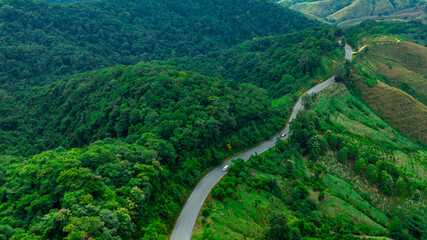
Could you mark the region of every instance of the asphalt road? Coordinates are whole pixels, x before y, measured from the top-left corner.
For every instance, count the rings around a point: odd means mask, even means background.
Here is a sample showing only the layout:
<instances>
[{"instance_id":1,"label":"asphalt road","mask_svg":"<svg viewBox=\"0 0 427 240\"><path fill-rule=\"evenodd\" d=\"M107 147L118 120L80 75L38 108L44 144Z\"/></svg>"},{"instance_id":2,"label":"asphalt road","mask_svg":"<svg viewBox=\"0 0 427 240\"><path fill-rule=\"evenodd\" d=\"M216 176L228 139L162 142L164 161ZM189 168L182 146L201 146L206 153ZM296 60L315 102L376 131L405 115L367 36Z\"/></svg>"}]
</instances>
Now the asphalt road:
<instances>
[{"instance_id":1,"label":"asphalt road","mask_svg":"<svg viewBox=\"0 0 427 240\"><path fill-rule=\"evenodd\" d=\"M283 131L273 137L269 140L239 155L217 167L205 176L198 184L188 199L176 223L170 240L190 240L195 222L203 204L210 191L223 176L228 173L222 170L224 166L232 164L232 160L240 158L246 161L253 155L262 153L268 149L274 147L277 138L286 139L289 135L289 124L296 116L299 110L303 110L302 97L300 97L294 107L288 123ZM305 94L311 95L319 92L333 84L335 80L334 76L308 90ZM353 52L350 46L346 44L345 49L345 58L351 61ZM286 137L281 137L284 133Z\"/></svg>"}]
</instances>

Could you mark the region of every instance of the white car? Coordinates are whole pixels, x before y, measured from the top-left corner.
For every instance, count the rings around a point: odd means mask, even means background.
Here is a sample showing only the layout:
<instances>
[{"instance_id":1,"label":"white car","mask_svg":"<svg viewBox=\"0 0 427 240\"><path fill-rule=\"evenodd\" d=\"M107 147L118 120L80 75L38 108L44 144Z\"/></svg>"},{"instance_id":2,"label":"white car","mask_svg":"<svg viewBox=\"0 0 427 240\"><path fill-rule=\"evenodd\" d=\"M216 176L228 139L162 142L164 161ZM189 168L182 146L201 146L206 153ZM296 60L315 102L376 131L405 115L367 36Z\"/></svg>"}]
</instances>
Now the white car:
<instances>
[{"instance_id":1,"label":"white car","mask_svg":"<svg viewBox=\"0 0 427 240\"><path fill-rule=\"evenodd\" d=\"M285 137L287 136L287 133L284 133L280 136Z\"/></svg>"},{"instance_id":2,"label":"white car","mask_svg":"<svg viewBox=\"0 0 427 240\"><path fill-rule=\"evenodd\" d=\"M227 166L224 166L223 171L227 171L227 170L229 167L229 165L225 165Z\"/></svg>"}]
</instances>

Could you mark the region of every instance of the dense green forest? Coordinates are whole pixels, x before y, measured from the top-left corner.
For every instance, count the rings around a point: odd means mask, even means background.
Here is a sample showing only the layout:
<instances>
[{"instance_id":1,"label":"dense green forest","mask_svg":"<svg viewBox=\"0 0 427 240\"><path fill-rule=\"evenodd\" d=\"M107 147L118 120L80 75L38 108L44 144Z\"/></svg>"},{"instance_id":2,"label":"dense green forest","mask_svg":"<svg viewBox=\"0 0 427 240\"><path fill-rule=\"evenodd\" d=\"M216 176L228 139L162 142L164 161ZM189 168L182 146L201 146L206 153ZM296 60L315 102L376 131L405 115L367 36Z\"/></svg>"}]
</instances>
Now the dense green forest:
<instances>
[{"instance_id":1,"label":"dense green forest","mask_svg":"<svg viewBox=\"0 0 427 240\"><path fill-rule=\"evenodd\" d=\"M218 1L186 0L159 1L151 0L124 1L120 0L92 1L75 4L51 4L40 1L16 0L0 0L0 78L2 88L14 91L17 87L24 88L29 84L45 83L50 76L74 73L121 64L126 65L156 59L160 60L172 57L185 57L205 54L211 51L229 47L233 45L256 37L272 35L297 31L317 24L298 13L266 1L248 0L222 0Z\"/></svg>"},{"instance_id":2,"label":"dense green forest","mask_svg":"<svg viewBox=\"0 0 427 240\"><path fill-rule=\"evenodd\" d=\"M127 137L137 133L141 134L136 125L140 124L149 131L156 128L173 128L169 124L158 126L164 119L153 122L153 128L144 125L145 115L149 113L141 103L141 98L148 98L145 102L153 101L157 103L148 107L163 111L170 106L166 99L176 100L177 96L183 96L180 88L176 89L161 81L162 88L150 87L140 82L136 83L134 78L149 78L144 71L131 68L119 67L115 73L103 74L99 72L90 72L80 75L59 78L54 83L39 87L33 87L12 95L6 91L0 92L3 102L0 109L4 114L0 119L0 126L2 130L0 152L17 155L29 155L61 146L66 147L81 147L91 142L108 137ZM332 74L332 58L342 58L336 39L341 33L338 29L331 27L307 30L301 33L254 39L238 46L213 55L209 55L199 62L198 58L190 59L177 59L166 62L180 66L173 71L196 70L232 79L229 84L248 83L255 84L269 90L265 98L289 96L286 105L290 108L302 90L313 86L316 79L322 80ZM170 139L170 134L161 133L157 136ZM175 78L175 75L166 74L163 78ZM182 111L181 106L176 106L172 111ZM283 109L281 117L286 116L288 109ZM137 120L133 119L135 114L139 114ZM249 116L239 120L246 121ZM257 114L250 111L246 114ZM313 37L307 38L307 33ZM298 54L291 53L298 50ZM146 94L153 94L149 98Z\"/></svg>"},{"instance_id":3,"label":"dense green forest","mask_svg":"<svg viewBox=\"0 0 427 240\"><path fill-rule=\"evenodd\" d=\"M0 239L165 239L190 189L210 167L218 165L227 157L270 137L283 127L293 105L303 91L332 75L335 63L342 60L342 49L337 40L344 39L342 30L332 26L323 26L295 12L268 1L250 0L175 0L167 1L145 0L115 0L81 1L71 4L55 4L42 1L16 0L0 0ZM316 154L307 143L317 145L326 143L318 135L326 135L326 128L336 126L320 124L316 117L309 114L306 120L299 120L292 124L295 133L289 151L311 156ZM366 22L347 36L349 41L358 41L362 35L382 33L393 26L372 27L378 23ZM425 35L417 30L424 25L409 21L388 33L415 28L413 38L424 39ZM351 148L349 141L340 136L342 147ZM399 172L398 178L409 184L413 181ZM409 196L424 187L414 184ZM51 0L55 3L76 2ZM278 218L271 223L286 221ZM331 147L331 151L339 151L338 147Z\"/></svg>"},{"instance_id":4,"label":"dense green forest","mask_svg":"<svg viewBox=\"0 0 427 240\"><path fill-rule=\"evenodd\" d=\"M157 240L156 234L165 234L168 226L173 220L184 194L205 169L220 162L235 151L252 145L275 133L284 123L278 110L272 108L265 91L250 84L234 84L221 79L208 77L195 73L179 71L171 67L152 64L139 64L134 66L121 66L77 75L47 86L37 88L38 95L29 96L28 102L33 102L35 107L28 119L33 120L25 124L26 132L17 133L21 136L34 136L38 134L44 136L26 145L22 142L15 155L19 155L28 148L50 143L46 148L53 148L57 142L67 141L64 147L27 158L2 157L0 193L1 197L0 214L2 228L10 229L9 233L26 232L35 236L54 238L78 235L103 239L110 234L125 239L145 237ZM98 220L107 210L109 220L129 224L126 229L107 230L100 226L118 227L113 223ZM97 142L82 149L64 150L106 138L121 138L124 142L113 140ZM63 225L55 220L56 213L64 213L70 221ZM2 147L8 147L6 137L2 135ZM138 201L128 194L137 194ZM116 192L122 196L115 199ZM44 205L36 207L37 201ZM151 173L140 172L152 169ZM157 170L153 169L154 160Z\"/></svg>"},{"instance_id":5,"label":"dense green forest","mask_svg":"<svg viewBox=\"0 0 427 240\"><path fill-rule=\"evenodd\" d=\"M351 28L346 31L346 39L352 46L357 46L359 42L364 38L369 36L392 35L417 43L421 45L427 46L427 24L420 21L410 21L406 22L396 21L379 21L367 20Z\"/></svg>"},{"instance_id":6,"label":"dense green forest","mask_svg":"<svg viewBox=\"0 0 427 240\"><path fill-rule=\"evenodd\" d=\"M75 168L84 168L100 182L99 191L111 189L123 197L119 205L107 208L113 212L124 208L129 210L123 202L127 193L123 188L130 190L135 186L133 178L140 174L128 166L127 162L142 162L123 153L113 153L118 158L109 164L104 173L98 168L102 160L82 160L83 156L95 146L110 148L117 144L130 149L140 149L143 159L146 151L156 160L166 175L156 176L145 202L153 211L142 209L128 220L136 227L129 230L110 230L100 227L98 232L89 232L87 225L77 227L74 232L64 230L64 225L59 224L52 227L52 233L43 233L35 228L35 224L48 217L50 209L67 209L74 204L63 205L66 191L58 194L54 188L35 196L42 186L22 187L17 203L32 194L31 199L53 197L52 204L42 209L31 209L19 215L15 205L16 199L10 193L21 179L8 168L2 168L4 180L1 189L3 204L2 226L12 235L27 234L34 237L54 233L62 237L74 234L101 237L108 233L126 240L130 236L156 239L160 235L164 236L188 190L205 169L222 161L226 156L259 142L272 135L283 126L293 104L302 89L310 87L315 82L307 80L311 77L330 73L332 59L326 62L327 49L316 47L317 56L323 59L315 70L306 72L296 59L281 55L299 48L303 52L311 46L317 46L318 38L323 38L327 48L339 52L334 28L327 28L307 30L317 37L305 38L303 34L290 34L275 38L266 37L265 42L277 47L269 52L267 47L261 48L263 39L255 39L241 46L253 46L246 49L253 54L258 53L278 60L266 62L264 67L276 70L263 82L241 79L234 81L216 77L209 77L183 69L184 64L178 67L167 66L156 62L110 68L59 78L50 84L28 88L26 92L17 92L14 97L3 90L2 98L12 105L4 104L3 111L10 117L2 120L1 148L4 153L16 155L29 155L50 149L58 150L31 157L13 158L5 157L4 166L9 166L11 161L16 164L16 170L32 164L40 171L51 164L58 164L55 156L41 164L36 160L45 154L62 155L72 154L67 149L79 146L72 158L78 161L59 170L55 174ZM101 227L109 224L100 215L106 200L101 193L85 190L76 193L76 208L83 196L93 199L90 206L97 207L92 213L71 210L68 219L85 222L76 218L91 218ZM267 91L253 85L277 85L283 79L288 82L284 87L289 88L281 94L289 96L285 102L273 103ZM49 178L58 178L53 172L39 177L39 182L49 182ZM119 178L125 169L132 174L114 183L108 179ZM279 64L288 64L293 72L286 73L280 70ZM214 62L215 57L225 62L226 58L219 54L205 61ZM280 88L271 88L269 92L279 95ZM232 59L224 69L232 69ZM301 42L305 44L297 45L282 42ZM39 229L46 229L48 225L37 225ZM242 57L245 47L238 47ZM103 151L97 150L93 157L97 157ZM23 218L31 212L32 219ZM195 61L189 67L201 65ZM289 73L295 73L297 78L293 78ZM151 165L145 159L142 164ZM92 165L83 161L95 161ZM12 113L18 114L11 120ZM76 222L63 222L68 225ZM217 67L223 63L218 60ZM264 73L257 73L260 78ZM99 142L106 138L112 139Z\"/></svg>"}]
</instances>

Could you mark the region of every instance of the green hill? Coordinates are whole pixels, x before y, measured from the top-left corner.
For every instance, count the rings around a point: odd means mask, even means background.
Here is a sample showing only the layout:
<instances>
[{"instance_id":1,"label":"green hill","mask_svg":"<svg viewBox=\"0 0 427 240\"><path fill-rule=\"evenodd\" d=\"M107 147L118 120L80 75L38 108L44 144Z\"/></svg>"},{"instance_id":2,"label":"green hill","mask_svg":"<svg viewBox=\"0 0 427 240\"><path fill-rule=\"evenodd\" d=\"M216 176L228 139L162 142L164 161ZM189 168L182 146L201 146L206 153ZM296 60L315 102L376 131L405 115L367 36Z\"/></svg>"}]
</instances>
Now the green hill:
<instances>
[{"instance_id":1,"label":"green hill","mask_svg":"<svg viewBox=\"0 0 427 240\"><path fill-rule=\"evenodd\" d=\"M23 0L0 0L0 78L1 87L14 91L18 88L24 88L29 84L34 85L45 83L52 76L68 74L121 64L127 65L155 59L161 60L173 57L189 57L229 47L251 38L293 32L316 24L298 13L266 1L244 0L237 4L233 1L223 0L218 1L186 0L158 1L154 0L118 1L91 1L72 4L52 4L41 1Z\"/></svg>"},{"instance_id":2,"label":"green hill","mask_svg":"<svg viewBox=\"0 0 427 240\"><path fill-rule=\"evenodd\" d=\"M178 67L166 65L162 62L141 63L129 66L119 66L54 78L46 85L29 87L13 93L6 91L0 91L1 102L0 110L7 115L1 116L0 147L2 154L0 172L0 229L6 233L0 237L8 239L12 236L16 239L72 238L129 239L164 239L190 189L210 166L214 166L229 156L271 136L282 127L299 92L315 83L312 79L331 74L333 57L342 56L335 39L343 34L332 26L321 29L311 29L299 34L291 34L275 37L257 38L230 49L225 49L204 57L205 61L197 62L197 57L171 59ZM230 71L241 63L239 57L257 55L272 59L263 63L261 58L249 63L268 69L274 69L264 81L258 81L254 78L225 79L221 77L212 77L187 70L191 68L235 78L243 68L235 72ZM270 93L286 95L277 101L272 100ZM287 64L290 72L279 71L281 64ZM252 84L274 86L267 91ZM299 48L298 59L288 54ZM314 32L322 41L305 34ZM74 179L76 183L66 183L65 178ZM308 53L316 53L311 59ZM299 58L311 61L300 62Z\"/></svg>"},{"instance_id":3,"label":"green hill","mask_svg":"<svg viewBox=\"0 0 427 240\"><path fill-rule=\"evenodd\" d=\"M233 84L222 79L209 77L196 73L180 71L173 67L154 64L140 64L132 66L121 66L65 77L59 81L36 89L26 96L29 103L24 111L27 115L17 132L0 132L1 149L10 148L10 140L16 137L19 146L14 153L17 157L29 149L33 151L47 147L55 150L24 158L1 155L0 160L0 238L34 239L91 238L139 239L144 236L148 239L158 239L159 235L166 236L167 228L172 222L187 191L207 168L220 162L227 156L263 140L280 129L284 122L278 109L274 109L265 91L250 84ZM64 147L55 148L62 142ZM72 147L82 145L82 149Z\"/></svg>"},{"instance_id":4,"label":"green hill","mask_svg":"<svg viewBox=\"0 0 427 240\"><path fill-rule=\"evenodd\" d=\"M425 8L426 0L373 0L375 1L367 0L328 0L324 1L312 0L308 1L302 0L281 0L277 2L292 9L299 11L305 14L319 18L331 22L338 23L350 20L357 20L361 21L366 20L366 17L381 17L395 14L394 18L403 18L410 19L418 17L423 14L423 8L419 9L414 7L424 6ZM399 17L397 11L404 15ZM408 9L412 9L412 11L407 11Z\"/></svg>"},{"instance_id":5,"label":"green hill","mask_svg":"<svg viewBox=\"0 0 427 240\"><path fill-rule=\"evenodd\" d=\"M198 219L195 231L193 235L194 239L361 239L422 239L427 237L426 229L425 206L426 151L419 149L413 141L401 135L377 116L349 92L343 84L334 84L333 86L318 94L310 105L312 111L302 112L292 124L294 131L292 136L284 142L278 141L275 148L253 157L246 163L238 160L214 189L206 202Z\"/></svg>"}]
</instances>

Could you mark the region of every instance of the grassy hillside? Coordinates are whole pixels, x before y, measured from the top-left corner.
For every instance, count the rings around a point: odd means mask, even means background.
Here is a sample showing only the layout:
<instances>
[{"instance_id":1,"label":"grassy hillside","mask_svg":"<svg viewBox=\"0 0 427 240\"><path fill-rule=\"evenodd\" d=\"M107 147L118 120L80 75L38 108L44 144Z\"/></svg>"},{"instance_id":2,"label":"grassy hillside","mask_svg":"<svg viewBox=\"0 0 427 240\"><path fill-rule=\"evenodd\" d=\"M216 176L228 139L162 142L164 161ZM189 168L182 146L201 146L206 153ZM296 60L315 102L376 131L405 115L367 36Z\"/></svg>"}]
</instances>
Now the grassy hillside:
<instances>
[{"instance_id":1,"label":"grassy hillside","mask_svg":"<svg viewBox=\"0 0 427 240\"><path fill-rule=\"evenodd\" d=\"M300 115L293 128L302 128L299 135L295 135L284 143L279 142L276 148L254 157L248 163L236 162L235 166L231 167L227 176L219 182L206 202L197 222L194 239L302 239L351 239L358 236L371 236L376 239L421 239L427 236L424 230L420 232L406 223L421 211L419 226L425 228L426 220L422 213L425 209L425 182L427 168L425 150L417 150L418 146L411 140L401 135L378 117L361 102L351 95L343 84L337 84L316 96L311 106L318 118L306 113ZM385 180L377 175L372 177L372 169L377 173L391 175L392 190L385 187ZM318 131L303 127L311 122ZM416 174L413 169L421 169ZM278 232L278 222L282 222ZM276 234L281 233L282 238Z\"/></svg>"},{"instance_id":2,"label":"grassy hillside","mask_svg":"<svg viewBox=\"0 0 427 240\"><path fill-rule=\"evenodd\" d=\"M360 44L367 47L367 49L363 49L361 53L357 55L359 59L358 60L363 66L371 72L376 72L386 77L382 79L389 85L401 89L426 105L427 103L427 48L416 44L387 37L382 37L366 40L362 40Z\"/></svg>"},{"instance_id":3,"label":"grassy hillside","mask_svg":"<svg viewBox=\"0 0 427 240\"><path fill-rule=\"evenodd\" d=\"M381 17L395 14L394 19L413 19L425 14L423 12L424 8L414 8L420 6L425 6L426 2L425 0L401 0L397 1L385 0L337 0L328 0L324 1L312 0L308 1L300 0L280 0L279 3L290 8L301 12L305 14L317 17L334 23L338 23L350 20L356 20L361 21L366 20L366 17ZM399 16L396 12L402 12L399 14L405 16ZM402 11L406 11L405 15Z\"/></svg>"},{"instance_id":4,"label":"grassy hillside","mask_svg":"<svg viewBox=\"0 0 427 240\"><path fill-rule=\"evenodd\" d=\"M365 102L386 121L406 135L425 144L427 143L427 109L426 105L427 101L427 81L425 77L427 73L427 48L408 42L388 37L381 37L379 38L370 38L359 41L361 51L357 56L357 64L354 78L351 84L360 95ZM362 49L362 45L367 47Z\"/></svg>"}]
</instances>

